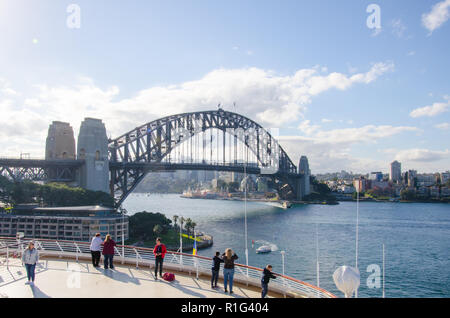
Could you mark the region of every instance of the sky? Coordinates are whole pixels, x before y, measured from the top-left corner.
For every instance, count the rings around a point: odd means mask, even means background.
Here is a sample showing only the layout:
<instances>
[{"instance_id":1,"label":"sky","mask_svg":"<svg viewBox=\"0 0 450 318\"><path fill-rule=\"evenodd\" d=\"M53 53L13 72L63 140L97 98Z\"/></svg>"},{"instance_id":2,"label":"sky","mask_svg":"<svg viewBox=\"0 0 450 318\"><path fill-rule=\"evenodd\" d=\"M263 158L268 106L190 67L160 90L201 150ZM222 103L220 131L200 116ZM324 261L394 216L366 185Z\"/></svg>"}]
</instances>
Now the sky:
<instances>
[{"instance_id":1,"label":"sky","mask_svg":"<svg viewBox=\"0 0 450 318\"><path fill-rule=\"evenodd\" d=\"M302 154L307 156L313 174L345 170L360 173L375 171L389 172L389 163L398 159L402 164L402 170L413 169L423 172L442 172L450 169L450 0L343 1L259 0L167 0L163 1L135 0L57 0L0 0L0 157L19 157L21 153L28 153L33 157L44 157L46 135L52 120L70 122L76 135L84 117L101 118L106 125L108 136L113 138L157 118L184 112L216 109L219 103L226 109L249 117L268 129L277 128L279 142L296 164Z\"/></svg>"}]
</instances>

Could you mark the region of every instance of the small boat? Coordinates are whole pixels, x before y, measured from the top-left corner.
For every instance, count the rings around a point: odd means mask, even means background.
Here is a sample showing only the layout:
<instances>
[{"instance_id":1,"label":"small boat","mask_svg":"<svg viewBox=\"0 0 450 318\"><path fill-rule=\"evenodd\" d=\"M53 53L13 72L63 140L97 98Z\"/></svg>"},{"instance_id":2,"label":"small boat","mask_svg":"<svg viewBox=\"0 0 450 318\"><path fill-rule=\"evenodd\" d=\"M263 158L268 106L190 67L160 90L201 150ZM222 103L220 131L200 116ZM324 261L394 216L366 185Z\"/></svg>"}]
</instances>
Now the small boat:
<instances>
[{"instance_id":1,"label":"small boat","mask_svg":"<svg viewBox=\"0 0 450 318\"><path fill-rule=\"evenodd\" d=\"M292 204L291 203L287 201L283 201L282 206L285 210L286 209L291 208Z\"/></svg>"},{"instance_id":2,"label":"small boat","mask_svg":"<svg viewBox=\"0 0 450 318\"><path fill-rule=\"evenodd\" d=\"M256 251L256 253L260 254L261 253L270 253L272 250L270 246L264 245L262 246L260 246Z\"/></svg>"}]
</instances>

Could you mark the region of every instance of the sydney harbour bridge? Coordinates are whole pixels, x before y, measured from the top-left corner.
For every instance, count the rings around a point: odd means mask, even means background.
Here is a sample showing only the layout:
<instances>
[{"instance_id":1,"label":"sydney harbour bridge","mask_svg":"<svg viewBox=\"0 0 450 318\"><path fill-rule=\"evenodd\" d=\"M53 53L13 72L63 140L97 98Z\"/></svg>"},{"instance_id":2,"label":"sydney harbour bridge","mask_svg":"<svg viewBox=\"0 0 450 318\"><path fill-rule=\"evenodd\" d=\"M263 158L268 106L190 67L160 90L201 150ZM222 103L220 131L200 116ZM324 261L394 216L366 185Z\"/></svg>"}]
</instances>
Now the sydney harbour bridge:
<instances>
[{"instance_id":1,"label":"sydney harbour bridge","mask_svg":"<svg viewBox=\"0 0 450 318\"><path fill-rule=\"evenodd\" d=\"M0 173L16 181L26 180L50 182L64 182L93 190L109 192L115 199L117 206L121 204L147 174L157 171L198 170L235 172L263 176L271 179L281 199L288 200L301 200L309 191L309 169L306 157L301 158L298 169L270 132L254 121L242 115L220 109L219 110L184 113L158 119L137 127L114 139L106 137L105 125L98 119L88 118L81 124L76 154L67 123L53 122L54 127L50 126L47 141L45 159L0 158Z\"/></svg>"}]
</instances>

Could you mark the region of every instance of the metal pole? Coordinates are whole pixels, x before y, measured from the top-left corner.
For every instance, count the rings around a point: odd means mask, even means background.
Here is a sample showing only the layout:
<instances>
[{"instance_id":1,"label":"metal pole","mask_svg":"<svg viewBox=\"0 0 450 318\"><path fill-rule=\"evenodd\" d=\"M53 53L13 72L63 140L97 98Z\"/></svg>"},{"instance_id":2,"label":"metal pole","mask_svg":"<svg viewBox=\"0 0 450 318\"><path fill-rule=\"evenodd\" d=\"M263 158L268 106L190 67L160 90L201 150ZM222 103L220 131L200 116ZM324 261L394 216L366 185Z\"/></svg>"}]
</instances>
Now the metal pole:
<instances>
[{"instance_id":1,"label":"metal pole","mask_svg":"<svg viewBox=\"0 0 450 318\"><path fill-rule=\"evenodd\" d=\"M183 251L182 238L182 231L183 219L181 216L180 221L180 254L181 252L180 257L180 264L182 267L182 255Z\"/></svg>"},{"instance_id":2,"label":"metal pole","mask_svg":"<svg viewBox=\"0 0 450 318\"><path fill-rule=\"evenodd\" d=\"M125 233L124 226L124 215L125 211L122 207L122 264L124 264L124 237Z\"/></svg>"},{"instance_id":3,"label":"metal pole","mask_svg":"<svg viewBox=\"0 0 450 318\"><path fill-rule=\"evenodd\" d=\"M358 269L358 235L359 217L359 195L360 185L361 183L358 184L357 195L357 209L356 228L356 265L356 269ZM358 289L356 289L355 294L355 298L359 297L358 296Z\"/></svg>"},{"instance_id":4,"label":"metal pole","mask_svg":"<svg viewBox=\"0 0 450 318\"><path fill-rule=\"evenodd\" d=\"M382 298L385 298L385 246L383 243L382 247L383 255L382 254L383 258L383 285Z\"/></svg>"},{"instance_id":5,"label":"metal pole","mask_svg":"<svg viewBox=\"0 0 450 318\"><path fill-rule=\"evenodd\" d=\"M282 269L283 281L283 285L285 285L286 281L284 277L285 275L285 262L284 258L285 254L285 251L282 251L280 252L282 256ZM283 288L283 294L285 298L286 296L286 288Z\"/></svg>"},{"instance_id":6,"label":"metal pole","mask_svg":"<svg viewBox=\"0 0 450 318\"><path fill-rule=\"evenodd\" d=\"M248 157L248 150L247 148L246 155L246 161L244 167L244 180L246 180L245 184L244 193L244 199L245 197L244 203L245 223L245 249L246 263L247 267L246 269L247 273L247 277L249 277L248 266L248 244L247 221L247 192L248 182L246 173L246 169Z\"/></svg>"},{"instance_id":7,"label":"metal pole","mask_svg":"<svg viewBox=\"0 0 450 318\"><path fill-rule=\"evenodd\" d=\"M198 260L196 256L197 254L197 248L195 251L194 259L196 267L196 277L197 281L199 277L198 264ZM196 246L196 232L194 228L194 243Z\"/></svg>"},{"instance_id":8,"label":"metal pole","mask_svg":"<svg viewBox=\"0 0 450 318\"><path fill-rule=\"evenodd\" d=\"M320 287L320 277L319 275L320 271L319 262L319 247L318 230L318 224L316 224L316 264L317 282L317 287Z\"/></svg>"}]
</instances>

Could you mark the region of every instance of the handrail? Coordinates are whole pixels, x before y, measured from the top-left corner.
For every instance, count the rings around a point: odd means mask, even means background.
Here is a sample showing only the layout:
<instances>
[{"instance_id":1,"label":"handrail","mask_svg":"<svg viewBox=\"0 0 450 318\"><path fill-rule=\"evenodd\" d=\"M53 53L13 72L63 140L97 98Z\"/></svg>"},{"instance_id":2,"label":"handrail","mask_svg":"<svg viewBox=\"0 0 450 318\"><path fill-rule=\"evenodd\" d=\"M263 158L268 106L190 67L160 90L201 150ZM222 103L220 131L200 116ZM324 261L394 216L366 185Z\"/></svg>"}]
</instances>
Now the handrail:
<instances>
[{"instance_id":1,"label":"handrail","mask_svg":"<svg viewBox=\"0 0 450 318\"><path fill-rule=\"evenodd\" d=\"M90 253L90 243L88 242L31 238L22 238L21 241L33 240L37 242L37 249L45 251L46 256L53 253L60 256L64 255L73 257L77 259L81 255L87 257ZM294 278L276 273L273 274L280 277L282 282L272 282L273 290L278 289L283 295L288 292L308 297L314 297L337 298L334 294L321 288ZM180 270L192 272L196 272L196 277L200 274L210 274L211 264L212 259L207 257L178 252L167 251L167 254L171 255L172 259L166 257L166 262L173 266L179 266ZM151 267L154 258L153 249L149 248L125 245L117 245L115 249L115 253L123 258L128 263L135 263L137 268L140 262ZM255 267L236 263L237 269L236 278L247 284L259 285L262 269ZM0 242L6 243L6 246L10 247L17 244L15 237L0 237ZM124 256L118 250L123 247L124 249ZM182 261L176 256L185 256Z\"/></svg>"}]
</instances>

